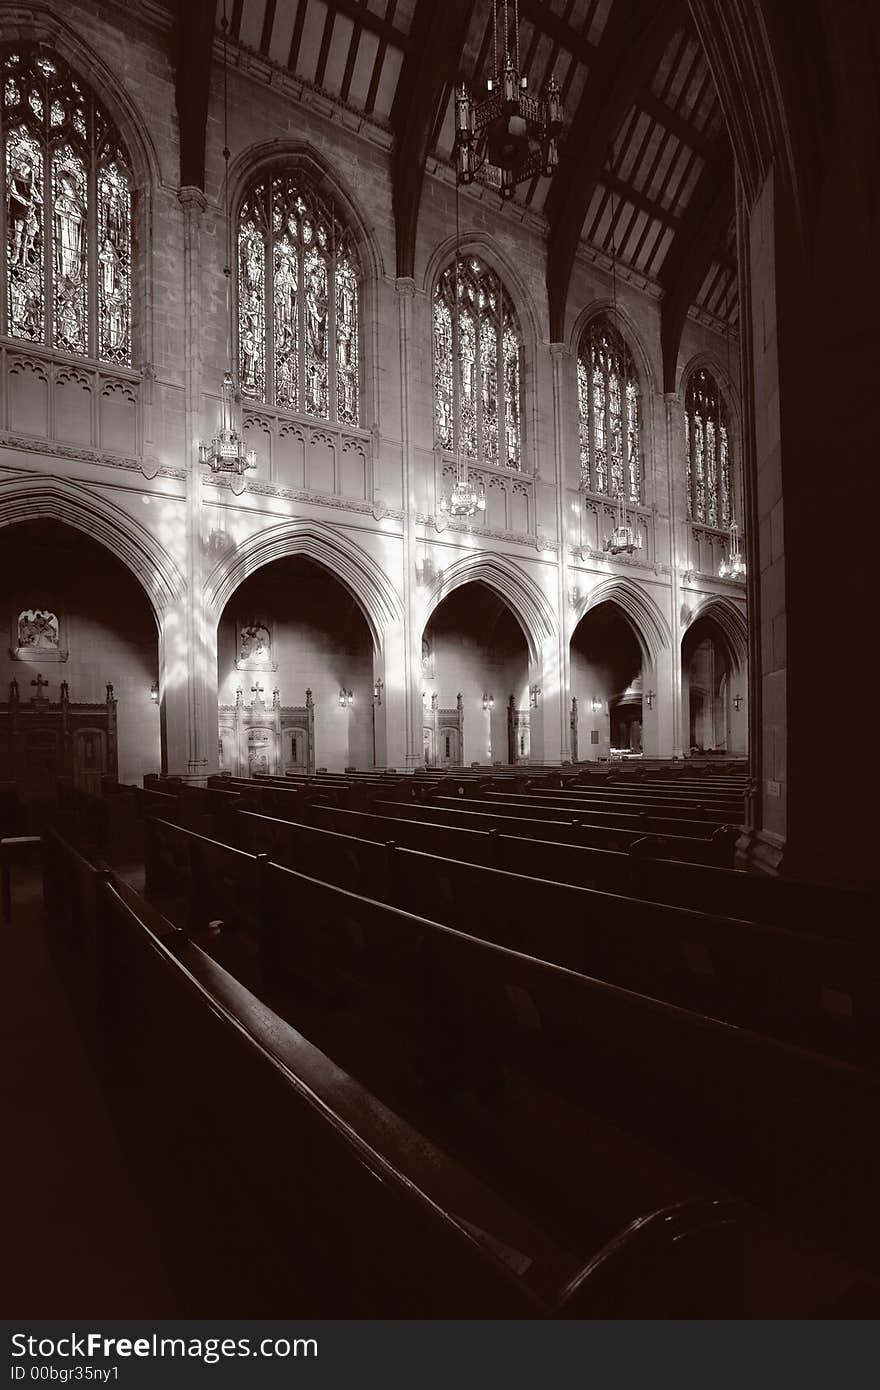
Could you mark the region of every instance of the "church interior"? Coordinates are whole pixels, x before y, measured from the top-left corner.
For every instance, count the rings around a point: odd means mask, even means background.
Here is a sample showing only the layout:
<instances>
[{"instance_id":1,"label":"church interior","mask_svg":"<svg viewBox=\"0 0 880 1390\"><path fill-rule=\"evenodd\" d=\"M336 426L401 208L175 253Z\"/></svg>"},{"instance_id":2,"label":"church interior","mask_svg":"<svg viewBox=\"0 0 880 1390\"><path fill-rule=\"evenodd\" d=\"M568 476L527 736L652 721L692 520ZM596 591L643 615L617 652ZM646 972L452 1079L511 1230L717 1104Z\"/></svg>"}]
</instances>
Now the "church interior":
<instances>
[{"instance_id":1,"label":"church interior","mask_svg":"<svg viewBox=\"0 0 880 1390\"><path fill-rule=\"evenodd\" d=\"M877 940L877 744L867 716L877 569L850 513L873 496L877 432L880 17L864 0L167 0L0 0L0 601L0 862L5 1044L16 1133L5 1154L21 1211L12 1215L5 1307L21 1317L872 1318L879 1316L880 945ZM823 549L829 529L848 548L840 577Z\"/></svg>"}]
</instances>

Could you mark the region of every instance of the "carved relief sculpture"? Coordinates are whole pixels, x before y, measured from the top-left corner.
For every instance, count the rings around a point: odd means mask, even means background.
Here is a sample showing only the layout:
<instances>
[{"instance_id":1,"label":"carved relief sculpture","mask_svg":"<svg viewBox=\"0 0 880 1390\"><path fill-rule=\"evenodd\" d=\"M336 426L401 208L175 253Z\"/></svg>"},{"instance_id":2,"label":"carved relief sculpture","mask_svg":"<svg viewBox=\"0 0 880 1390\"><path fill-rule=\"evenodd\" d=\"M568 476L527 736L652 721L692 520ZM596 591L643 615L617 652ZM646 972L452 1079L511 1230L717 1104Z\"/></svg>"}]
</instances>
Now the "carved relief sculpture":
<instances>
[{"instance_id":1,"label":"carved relief sculpture","mask_svg":"<svg viewBox=\"0 0 880 1390\"><path fill-rule=\"evenodd\" d=\"M69 652L61 647L61 623L57 614L48 608L28 607L20 610L13 619L10 649L10 654L14 660L37 662L62 662L68 660Z\"/></svg>"},{"instance_id":2,"label":"carved relief sculpture","mask_svg":"<svg viewBox=\"0 0 880 1390\"><path fill-rule=\"evenodd\" d=\"M277 662L272 661L272 635L270 623L262 618L250 617L239 624L238 645L235 666L236 670L261 671L277 670Z\"/></svg>"}]
</instances>

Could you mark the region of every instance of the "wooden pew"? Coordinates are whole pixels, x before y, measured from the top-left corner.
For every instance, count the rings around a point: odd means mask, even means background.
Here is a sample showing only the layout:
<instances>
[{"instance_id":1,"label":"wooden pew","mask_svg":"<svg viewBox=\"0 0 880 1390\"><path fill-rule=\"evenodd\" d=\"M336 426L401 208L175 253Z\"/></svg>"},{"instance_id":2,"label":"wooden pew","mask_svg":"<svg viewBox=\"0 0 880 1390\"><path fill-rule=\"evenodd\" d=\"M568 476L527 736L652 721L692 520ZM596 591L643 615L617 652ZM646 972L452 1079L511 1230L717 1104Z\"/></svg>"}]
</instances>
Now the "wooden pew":
<instances>
[{"instance_id":1,"label":"wooden pew","mask_svg":"<svg viewBox=\"0 0 880 1390\"><path fill-rule=\"evenodd\" d=\"M674 835L647 838L644 832L609 826L598 827L582 823L578 818L554 820L548 817L531 818L494 811L483 803L476 802L459 805L456 798L449 797L442 805L436 798L424 806L415 803L389 802L379 798L373 799L372 808L376 814L408 820L419 819L444 825L487 831L495 830L570 845L588 845L600 849L625 850L648 838L654 838L664 857L695 863L732 862L733 847L725 834L716 840Z\"/></svg>"},{"instance_id":2,"label":"wooden pew","mask_svg":"<svg viewBox=\"0 0 880 1390\"><path fill-rule=\"evenodd\" d=\"M880 947L745 922L714 913L700 912L552 881L546 865L536 868L547 877L524 877L514 843L506 870L497 863L508 846L504 837L492 837L482 848L495 856L494 868L483 861L459 862L448 853L424 852L241 812L236 823L236 846L321 880L423 915L471 934L638 991L837 1056L880 1062Z\"/></svg>"},{"instance_id":3,"label":"wooden pew","mask_svg":"<svg viewBox=\"0 0 880 1390\"><path fill-rule=\"evenodd\" d=\"M268 865L261 941L267 990L280 1002L286 977L295 993L305 987L335 1013L357 1013L400 1049L399 1056L419 1062L436 1084L505 1088L510 1075L606 1119L757 1202L780 1212L821 1238L876 1267L880 1258L880 1215L874 1197L878 1142L873 1116L880 1094L879 1076L615 987L376 903L277 866Z\"/></svg>"},{"instance_id":4,"label":"wooden pew","mask_svg":"<svg viewBox=\"0 0 880 1390\"><path fill-rule=\"evenodd\" d=\"M738 1316L745 1310L739 1264L748 1214L726 1200L699 1199L642 1214L584 1263L525 1218L471 1173L438 1149L259 1001L124 885L97 880L76 909L94 915L97 992L105 1080L156 1209L168 1261L186 1288L184 1310L189 1315L311 1315L452 1317ZM56 837L51 870L63 878L72 849ZM235 1201L229 1198L230 1171L235 1175Z\"/></svg>"},{"instance_id":5,"label":"wooden pew","mask_svg":"<svg viewBox=\"0 0 880 1390\"><path fill-rule=\"evenodd\" d=\"M621 811L583 810L564 806L548 805L520 794L493 792L482 797L450 796L441 793L431 797L429 804L443 806L458 804L468 809L484 810L497 807L501 814L539 820L545 817L551 820L577 820L598 829L626 830L650 834L669 834L696 839L707 839L713 828L704 821L653 815L648 813L628 814Z\"/></svg>"}]
</instances>

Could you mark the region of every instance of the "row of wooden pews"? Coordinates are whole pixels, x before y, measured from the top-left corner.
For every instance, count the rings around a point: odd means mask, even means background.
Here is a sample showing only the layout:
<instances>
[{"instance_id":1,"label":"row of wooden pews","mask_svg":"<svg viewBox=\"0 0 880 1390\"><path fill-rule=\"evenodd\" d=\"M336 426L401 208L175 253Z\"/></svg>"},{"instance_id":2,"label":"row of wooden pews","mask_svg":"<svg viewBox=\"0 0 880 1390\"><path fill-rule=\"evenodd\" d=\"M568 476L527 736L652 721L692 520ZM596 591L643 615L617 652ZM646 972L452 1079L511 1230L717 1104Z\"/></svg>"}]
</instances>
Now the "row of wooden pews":
<instances>
[{"instance_id":1,"label":"row of wooden pews","mask_svg":"<svg viewBox=\"0 0 880 1390\"><path fill-rule=\"evenodd\" d=\"M165 783L143 793L147 888L154 903L216 960L406 1124L502 1198L519 1217L588 1269L593 1252L617 1245L619 1232L661 1210L728 1210L731 1193L775 1214L771 1219L736 1206L740 1277L710 1298L732 1308L780 1312L779 1291L788 1288L790 1315L874 1299L848 1262L876 1267L877 1233L870 1191L875 1142L866 1121L876 1089L876 955L866 923L825 932L810 887L762 899L765 924L745 913L768 883L726 869L654 858L635 843L625 852L507 833L507 827L465 829L444 818L435 798L465 799L459 785L488 807L498 789L484 779L392 775L189 787ZM580 794L558 769L537 779L506 779L517 797ZM734 896L747 920L719 916L716 905ZM628 801L640 790L614 778L607 785ZM817 1251L781 1221L839 1252ZM687 819L704 802L685 785ZM690 895L703 893L707 911L685 906ZM823 1292L808 1296L799 1270ZM649 789L679 809L667 787ZM798 919L804 901L812 904L814 918Z\"/></svg>"},{"instance_id":2,"label":"row of wooden pews","mask_svg":"<svg viewBox=\"0 0 880 1390\"><path fill-rule=\"evenodd\" d=\"M94 1011L105 1080L130 1150L136 1156L165 1238L165 1255L183 1293L181 1308L186 1315L243 1316L477 1317L735 1316L753 1309L781 1264L814 1279L811 1301L821 1307L860 1307L872 1292L857 1268L784 1235L754 1211L690 1182L673 1167L641 1188L687 1194L667 1205L641 1207L628 1221L616 1220L631 1204L620 1200L613 1174L601 1220L597 1218L599 1184L595 1176L569 1213L552 1192L556 1220L535 1220L524 1207L551 1204L514 1202L461 1156L440 1147L303 1030L286 1021L122 882L52 829L46 839L45 888L52 929L79 958L94 982ZM288 977L287 946L263 938L281 986ZM394 927L398 914L372 905L371 933ZM277 868L268 887L286 898L289 872ZM587 1258L580 1252L586 1230L610 1232L608 1240L590 1238ZM401 1004L389 1017L393 1027L412 1015ZM620 1158L633 1144L622 1135L615 1144ZM314 979L332 982L312 963Z\"/></svg>"},{"instance_id":3,"label":"row of wooden pews","mask_svg":"<svg viewBox=\"0 0 880 1390\"><path fill-rule=\"evenodd\" d=\"M156 827L165 842L156 897L197 931L199 914L224 905L259 945L255 989L399 1112L494 1185L534 1221L588 1250L647 1204L673 1202L722 1184L865 1263L876 1261L876 1225L870 1213L872 1149L865 1147L865 1118L879 1080L872 1071L845 1065L634 993L318 880L319 864L307 876L171 827Z\"/></svg>"}]
</instances>

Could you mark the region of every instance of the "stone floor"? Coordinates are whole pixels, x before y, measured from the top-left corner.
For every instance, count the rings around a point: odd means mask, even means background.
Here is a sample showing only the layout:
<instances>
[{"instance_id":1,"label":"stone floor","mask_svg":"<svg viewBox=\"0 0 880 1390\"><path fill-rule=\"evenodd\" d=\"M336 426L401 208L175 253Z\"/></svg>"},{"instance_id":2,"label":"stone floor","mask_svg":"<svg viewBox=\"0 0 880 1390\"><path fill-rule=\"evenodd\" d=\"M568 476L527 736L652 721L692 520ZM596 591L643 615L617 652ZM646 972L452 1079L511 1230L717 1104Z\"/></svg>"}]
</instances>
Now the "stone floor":
<instances>
[{"instance_id":1,"label":"stone floor","mask_svg":"<svg viewBox=\"0 0 880 1390\"><path fill-rule=\"evenodd\" d=\"M0 1183L4 1199L1 1306L8 1317L156 1317L182 1315L163 1265L147 1202L122 1151L44 924L39 873L17 869L13 885L12 923L0 923L0 1085L4 1117Z\"/></svg>"}]
</instances>

